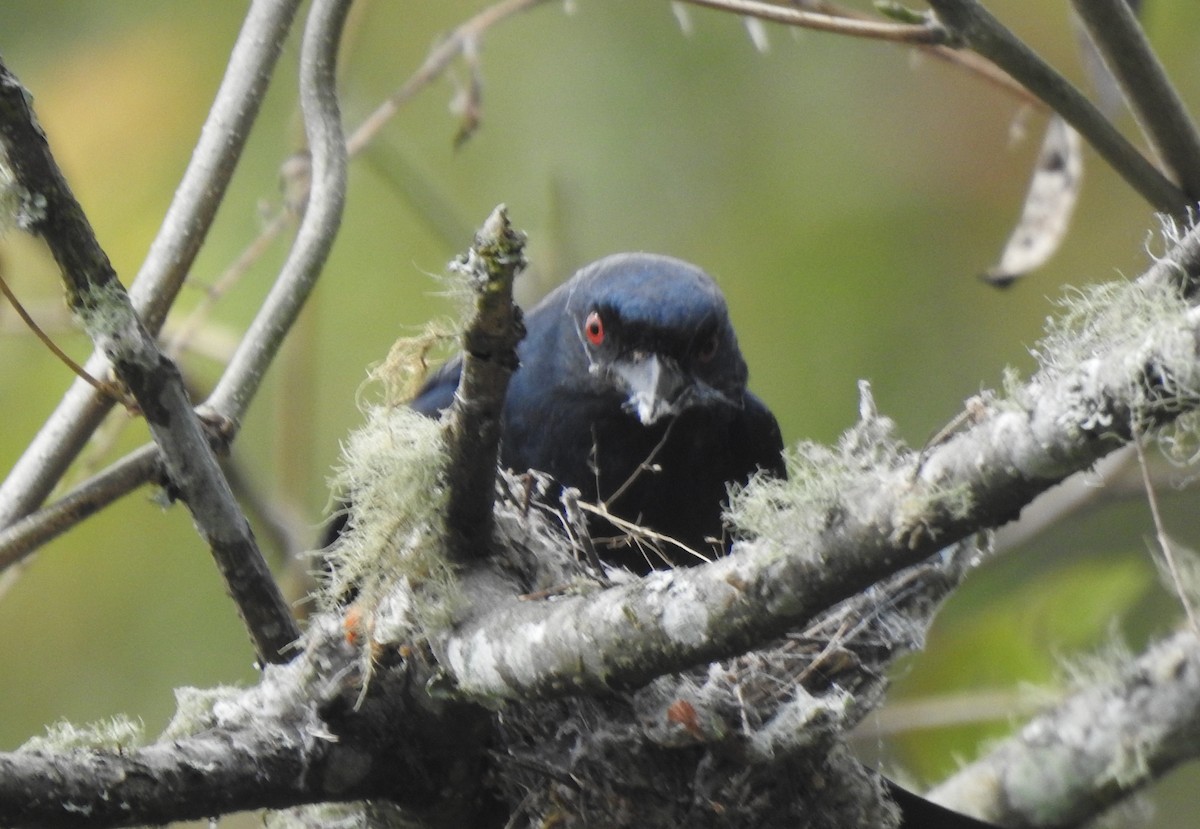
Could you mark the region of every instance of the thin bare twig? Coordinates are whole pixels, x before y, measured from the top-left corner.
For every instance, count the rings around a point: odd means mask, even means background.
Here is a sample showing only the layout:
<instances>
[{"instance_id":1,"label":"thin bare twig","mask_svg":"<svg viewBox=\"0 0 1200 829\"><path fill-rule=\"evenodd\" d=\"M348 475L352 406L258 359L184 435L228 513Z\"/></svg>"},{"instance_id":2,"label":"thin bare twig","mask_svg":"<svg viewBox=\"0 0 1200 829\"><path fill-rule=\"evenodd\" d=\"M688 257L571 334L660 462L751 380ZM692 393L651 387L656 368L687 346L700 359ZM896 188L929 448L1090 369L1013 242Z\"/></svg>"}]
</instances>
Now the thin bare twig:
<instances>
[{"instance_id":1,"label":"thin bare twig","mask_svg":"<svg viewBox=\"0 0 1200 829\"><path fill-rule=\"evenodd\" d=\"M327 258L340 224L345 201L348 159L335 86L336 55L342 20L332 29L316 27L310 17L302 53L300 95L312 165L311 188L294 244L280 273L205 405L234 422L241 420L264 375L313 288ZM333 15L333 11L323 6L323 14Z\"/></svg>"},{"instance_id":2,"label":"thin bare twig","mask_svg":"<svg viewBox=\"0 0 1200 829\"><path fill-rule=\"evenodd\" d=\"M60 348L53 340L38 324L27 311L3 278L0 276L0 291L9 302L17 314L27 327L47 349L77 376L100 393L128 407L135 404L120 393L119 389L111 384L99 380L88 372Z\"/></svg>"},{"instance_id":3,"label":"thin bare twig","mask_svg":"<svg viewBox=\"0 0 1200 829\"><path fill-rule=\"evenodd\" d=\"M604 503L607 507L618 501L621 497L644 473L653 469L655 459L666 444L678 420L673 418L668 423L661 438L623 483L610 495L604 499ZM599 492L599 477L597 473L597 490ZM593 446L593 453L597 448Z\"/></svg>"},{"instance_id":4,"label":"thin bare twig","mask_svg":"<svg viewBox=\"0 0 1200 829\"><path fill-rule=\"evenodd\" d=\"M945 45L912 44L925 54L951 64L971 73L1017 99L1023 104L1042 110L1047 108L1044 102L992 62L973 52L967 52ZM802 4L812 10L835 16L864 19L873 19L864 13L826 0L805 0Z\"/></svg>"},{"instance_id":5,"label":"thin bare twig","mask_svg":"<svg viewBox=\"0 0 1200 829\"><path fill-rule=\"evenodd\" d=\"M29 556L36 549L102 509L120 497L163 474L161 455L156 445L147 443L54 502L0 530L0 571L5 570Z\"/></svg>"},{"instance_id":6,"label":"thin bare twig","mask_svg":"<svg viewBox=\"0 0 1200 829\"><path fill-rule=\"evenodd\" d=\"M161 454L156 444L148 443L129 453L119 460L77 485L52 503L0 530L0 571L6 571L26 559L42 546L131 492L150 482L164 480L165 472ZM285 554L299 551L303 546L296 528L300 521L258 494L250 481L244 480L236 463L227 460L224 465L231 488L265 529L270 543Z\"/></svg>"},{"instance_id":7,"label":"thin bare twig","mask_svg":"<svg viewBox=\"0 0 1200 829\"><path fill-rule=\"evenodd\" d=\"M294 213L286 204L270 218L256 237L206 291L203 298L172 334L165 346L165 351L174 358L187 349L217 304L246 274L250 269L266 252L272 243L283 231L294 218Z\"/></svg>"},{"instance_id":8,"label":"thin bare twig","mask_svg":"<svg viewBox=\"0 0 1200 829\"><path fill-rule=\"evenodd\" d=\"M836 15L807 11L757 0L680 0L689 4L724 11L791 26L864 38L911 44L941 44L947 40L947 32L934 21L915 24L897 23L866 18L858 16Z\"/></svg>"},{"instance_id":9,"label":"thin bare twig","mask_svg":"<svg viewBox=\"0 0 1200 829\"><path fill-rule=\"evenodd\" d=\"M578 507L582 510L602 518L618 529L623 530L634 541L650 541L653 545L663 544L674 547L691 556L698 564L711 561L712 557L704 555L670 536L658 532L613 514L604 503L596 504L585 501L578 501ZM671 563L660 553L659 558L666 563Z\"/></svg>"},{"instance_id":10,"label":"thin bare twig","mask_svg":"<svg viewBox=\"0 0 1200 829\"><path fill-rule=\"evenodd\" d=\"M435 79L464 51L477 45L479 38L491 27L513 15L525 11L547 1L543 0L503 0L484 10L459 26L430 52L423 63L402 86L373 112L352 132L347 141L348 152L352 157L358 154L378 133L386 123L403 105Z\"/></svg>"},{"instance_id":11,"label":"thin bare twig","mask_svg":"<svg viewBox=\"0 0 1200 829\"><path fill-rule=\"evenodd\" d=\"M1184 585L1170 538L1167 534L1159 508L1156 492L1150 475L1140 432L1135 431L1132 440L1137 456L1145 494L1151 513L1157 541L1191 629L1200 636L1200 628L1192 602Z\"/></svg>"}]
</instances>

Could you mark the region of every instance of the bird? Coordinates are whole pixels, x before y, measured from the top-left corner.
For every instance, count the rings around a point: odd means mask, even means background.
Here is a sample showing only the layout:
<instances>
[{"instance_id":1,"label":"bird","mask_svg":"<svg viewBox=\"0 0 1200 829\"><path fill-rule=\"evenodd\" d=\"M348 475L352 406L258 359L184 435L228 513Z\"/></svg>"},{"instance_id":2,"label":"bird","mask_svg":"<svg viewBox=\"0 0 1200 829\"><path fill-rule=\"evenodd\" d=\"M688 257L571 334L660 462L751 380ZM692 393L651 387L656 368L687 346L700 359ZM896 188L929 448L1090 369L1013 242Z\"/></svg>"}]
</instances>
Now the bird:
<instances>
[{"instance_id":1,"label":"bird","mask_svg":"<svg viewBox=\"0 0 1200 829\"><path fill-rule=\"evenodd\" d=\"M649 253L620 253L603 258L580 269L525 315L526 336L517 348L519 366L510 381L503 407L500 464L516 472L535 470L547 475L560 487L578 489L581 498L603 504L619 525L602 517L591 522L594 533L614 533L601 558L605 563L644 575L652 571L693 564L728 551L731 538L722 518L730 487L744 485L755 475L787 477L779 423L764 402L747 388L748 373L722 292L705 270L677 258ZM993 829L997 827L934 804L885 777L882 782L902 812L902 829ZM418 412L435 418L452 404L463 366L456 357L431 374L409 405ZM629 523L650 531L667 544L629 543Z\"/></svg>"},{"instance_id":2,"label":"bird","mask_svg":"<svg viewBox=\"0 0 1200 829\"><path fill-rule=\"evenodd\" d=\"M533 469L546 474L560 487L575 488L585 501L603 505L623 529L601 517L589 524L605 563L640 573L706 560L727 550L730 538L721 518L729 487L745 485L755 473L784 477L783 444L778 422L764 403L747 388L748 373L721 290L705 271L680 259L648 253L625 253L607 256L583 268L525 315L526 336L517 348L519 367L511 379L503 409L500 463L518 473ZM410 405L417 411L434 417L450 405L461 373L461 360L453 359L431 376ZM627 530L630 524L650 530L658 544Z\"/></svg>"}]
</instances>

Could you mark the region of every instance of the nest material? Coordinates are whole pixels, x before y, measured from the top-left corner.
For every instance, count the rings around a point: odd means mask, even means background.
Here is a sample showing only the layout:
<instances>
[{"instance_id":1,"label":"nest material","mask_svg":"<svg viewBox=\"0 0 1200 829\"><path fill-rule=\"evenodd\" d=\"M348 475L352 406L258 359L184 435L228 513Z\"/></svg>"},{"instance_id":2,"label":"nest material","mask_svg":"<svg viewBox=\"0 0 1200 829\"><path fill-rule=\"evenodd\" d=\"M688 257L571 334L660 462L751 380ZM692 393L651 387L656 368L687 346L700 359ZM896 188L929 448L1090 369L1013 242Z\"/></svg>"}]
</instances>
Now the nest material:
<instances>
[{"instance_id":1,"label":"nest material","mask_svg":"<svg viewBox=\"0 0 1200 829\"><path fill-rule=\"evenodd\" d=\"M510 827L782 827L807 829L898 826L899 812L884 793L880 778L854 760L844 746L843 735L883 700L886 666L898 655L919 647L933 611L970 565L974 548L955 549L902 573L826 613L804 631L737 658L658 679L637 691L508 704L498 713L492 784L511 809ZM530 521L527 508L522 521L497 519L504 546L521 552L507 559L528 568L531 589L545 589L548 582L596 585L583 545L565 545L553 512L541 511L544 522ZM522 506L510 500L506 509L519 510Z\"/></svg>"}]
</instances>

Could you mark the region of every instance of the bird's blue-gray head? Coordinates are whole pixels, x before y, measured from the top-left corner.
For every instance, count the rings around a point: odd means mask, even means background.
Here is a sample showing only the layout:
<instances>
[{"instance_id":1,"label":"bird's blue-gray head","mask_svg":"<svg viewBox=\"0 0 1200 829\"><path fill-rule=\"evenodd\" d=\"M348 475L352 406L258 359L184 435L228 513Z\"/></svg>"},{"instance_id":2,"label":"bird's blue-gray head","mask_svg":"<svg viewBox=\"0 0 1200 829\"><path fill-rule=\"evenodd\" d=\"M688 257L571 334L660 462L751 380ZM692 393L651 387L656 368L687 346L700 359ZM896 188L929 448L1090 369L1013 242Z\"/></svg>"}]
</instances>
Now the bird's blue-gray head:
<instances>
[{"instance_id":1,"label":"bird's blue-gray head","mask_svg":"<svg viewBox=\"0 0 1200 829\"><path fill-rule=\"evenodd\" d=\"M572 327L579 352L587 366L590 380L597 388L608 388L625 397L623 407L647 425L697 406L742 406L748 372L736 341L723 295L710 276L694 265L667 256L633 253L608 256L584 268L558 290L565 292L565 322Z\"/></svg>"}]
</instances>

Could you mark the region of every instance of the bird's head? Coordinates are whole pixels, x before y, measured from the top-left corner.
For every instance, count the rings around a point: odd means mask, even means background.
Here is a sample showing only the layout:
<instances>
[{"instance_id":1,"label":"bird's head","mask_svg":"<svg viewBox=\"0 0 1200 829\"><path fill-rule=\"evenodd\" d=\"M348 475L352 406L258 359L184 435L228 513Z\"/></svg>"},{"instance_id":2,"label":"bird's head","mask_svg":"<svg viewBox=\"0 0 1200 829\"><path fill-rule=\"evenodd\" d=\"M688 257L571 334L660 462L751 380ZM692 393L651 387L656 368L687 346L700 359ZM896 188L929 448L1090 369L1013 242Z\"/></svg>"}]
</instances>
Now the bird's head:
<instances>
[{"instance_id":1,"label":"bird's head","mask_svg":"<svg viewBox=\"0 0 1200 829\"><path fill-rule=\"evenodd\" d=\"M593 385L624 397L623 407L647 426L695 407L742 406L748 370L739 350L724 298L712 278L694 265L666 256L628 253L609 256L584 268L564 286L566 317L581 350Z\"/></svg>"}]
</instances>

